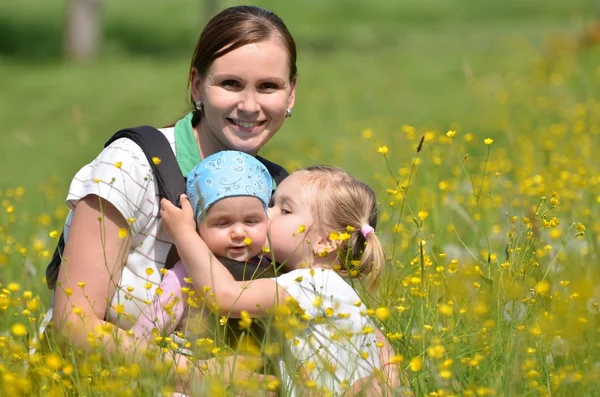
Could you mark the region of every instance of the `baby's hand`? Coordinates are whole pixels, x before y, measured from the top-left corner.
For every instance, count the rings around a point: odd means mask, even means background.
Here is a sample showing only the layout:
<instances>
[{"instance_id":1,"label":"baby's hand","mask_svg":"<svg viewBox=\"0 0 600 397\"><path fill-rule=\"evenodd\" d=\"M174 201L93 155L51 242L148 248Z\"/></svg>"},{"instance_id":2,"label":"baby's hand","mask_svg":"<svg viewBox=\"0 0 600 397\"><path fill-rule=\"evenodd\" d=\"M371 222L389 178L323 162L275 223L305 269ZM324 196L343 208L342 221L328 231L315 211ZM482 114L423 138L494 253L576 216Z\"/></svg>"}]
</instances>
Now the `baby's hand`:
<instances>
[{"instance_id":1,"label":"baby's hand","mask_svg":"<svg viewBox=\"0 0 600 397\"><path fill-rule=\"evenodd\" d=\"M180 198L182 209L178 208L169 201L163 198L161 201L161 211L162 225L172 242L176 244L180 237L188 233L196 233L196 225L194 219L194 212L190 203L185 194L181 194Z\"/></svg>"}]
</instances>

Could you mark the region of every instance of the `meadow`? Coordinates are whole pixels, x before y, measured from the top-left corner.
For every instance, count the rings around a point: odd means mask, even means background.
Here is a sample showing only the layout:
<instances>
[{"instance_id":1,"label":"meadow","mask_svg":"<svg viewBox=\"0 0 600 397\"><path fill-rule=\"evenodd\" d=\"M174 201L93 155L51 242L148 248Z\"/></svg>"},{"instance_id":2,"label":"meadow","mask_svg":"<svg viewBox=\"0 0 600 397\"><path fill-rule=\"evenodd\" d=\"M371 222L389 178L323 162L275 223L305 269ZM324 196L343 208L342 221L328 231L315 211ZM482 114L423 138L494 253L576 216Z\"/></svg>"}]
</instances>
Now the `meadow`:
<instances>
[{"instance_id":1,"label":"meadow","mask_svg":"<svg viewBox=\"0 0 600 397\"><path fill-rule=\"evenodd\" d=\"M385 241L388 258L385 282L377 293L364 293L374 318L395 347L394 363L410 373L415 396L596 396L600 377L600 162L595 151L600 145L600 41L584 40L585 32L595 22L596 0L438 0L408 1L310 0L302 2L250 1L278 12L297 39L299 78L294 115L261 153L291 170L317 162L342 166L375 188L379 196L381 214L377 233ZM103 53L99 60L85 64L68 63L59 58L65 1L3 0L0 8L0 118L2 122L0 153L0 395L154 395L173 386L164 380L169 369L163 360L103 360L100 355L57 350L28 354L51 296L44 283L44 270L67 212L64 200L72 175L97 154L108 137L119 128L143 124L168 125L188 110L186 84L190 58L200 27L200 2L189 0L105 0ZM205 354L221 355L222 341L195 341ZM217 395L226 393L217 377L197 391Z\"/></svg>"}]
</instances>

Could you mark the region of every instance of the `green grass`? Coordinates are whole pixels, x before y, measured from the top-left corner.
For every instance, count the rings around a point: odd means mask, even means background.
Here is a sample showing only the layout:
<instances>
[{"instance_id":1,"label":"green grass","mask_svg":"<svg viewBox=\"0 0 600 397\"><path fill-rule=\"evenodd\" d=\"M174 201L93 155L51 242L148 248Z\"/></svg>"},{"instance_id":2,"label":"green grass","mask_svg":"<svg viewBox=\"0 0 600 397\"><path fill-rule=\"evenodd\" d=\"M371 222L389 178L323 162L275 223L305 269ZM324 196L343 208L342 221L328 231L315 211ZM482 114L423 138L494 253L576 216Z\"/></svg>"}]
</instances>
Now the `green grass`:
<instances>
[{"instance_id":1,"label":"green grass","mask_svg":"<svg viewBox=\"0 0 600 397\"><path fill-rule=\"evenodd\" d=\"M464 395L495 395L593 394L598 380L598 315L588 308L590 300L598 298L600 240L597 148L600 134L600 45L580 48L577 41L594 19L597 1L522 0L322 1L254 1L281 14L297 40L299 77L295 112L263 153L291 169L318 162L342 166L372 185L379 194L381 213L380 234L393 260L382 291L370 303L392 308L393 316L384 322L389 332L405 335L393 340L407 367L412 358L421 357L426 366L413 374L418 396L439 390ZM106 139L119 128L141 124L166 125L187 111L186 77L202 14L199 0L105 0L104 44L101 59L81 66L60 60L63 2L4 0L0 6L0 36L10 38L0 43L0 118L3 122L0 151L0 288L13 281L45 298L47 292L39 281L45 262L44 251L54 248L47 232L63 224L62 202L73 174L98 153ZM504 310L507 302L523 303L528 310L522 320L507 320ZM22 308L17 299L0 316L10 323L18 321ZM555 347L558 335L570 345L569 355L560 355ZM559 192L560 205L549 209L552 191ZM578 222L586 226L586 235L574 240ZM555 215L561 222L558 228L543 228ZM450 382L438 377L444 368L453 371ZM418 156L414 151L422 134L427 137ZM440 359L430 347L439 345L446 347ZM385 144L390 150L385 159L376 150ZM411 174L406 201L399 185L407 185ZM20 186L26 190L22 197L10 189ZM39 272L33 278L24 258ZM458 133L451 141L445 134L450 128ZM363 138L365 129L373 130L373 138ZM482 142L488 136L495 140L489 147ZM522 218L527 217L535 224L529 229ZM441 309L452 302L452 315ZM40 221L40 214L50 214L50 221ZM427 241L420 256L419 241ZM147 376L150 386L159 378ZM417 155L419 166L410 166ZM536 215L535 207L546 198ZM543 292L547 281L551 292Z\"/></svg>"}]
</instances>

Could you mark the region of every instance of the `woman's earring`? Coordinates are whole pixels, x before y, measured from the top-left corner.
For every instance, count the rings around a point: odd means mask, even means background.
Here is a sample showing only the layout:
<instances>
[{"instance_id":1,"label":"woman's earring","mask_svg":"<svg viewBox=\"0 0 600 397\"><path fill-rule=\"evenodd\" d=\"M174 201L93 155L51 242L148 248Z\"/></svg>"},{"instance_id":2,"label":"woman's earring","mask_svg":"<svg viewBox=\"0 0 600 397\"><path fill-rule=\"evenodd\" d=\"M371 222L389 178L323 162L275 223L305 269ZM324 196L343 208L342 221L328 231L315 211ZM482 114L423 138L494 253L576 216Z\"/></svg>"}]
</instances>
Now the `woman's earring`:
<instances>
[{"instance_id":1,"label":"woman's earring","mask_svg":"<svg viewBox=\"0 0 600 397\"><path fill-rule=\"evenodd\" d=\"M203 105L201 101L202 100L198 100L195 102L195 106L198 111L202 111L203 109Z\"/></svg>"},{"instance_id":2,"label":"woman's earring","mask_svg":"<svg viewBox=\"0 0 600 397\"><path fill-rule=\"evenodd\" d=\"M287 110L286 108L285 114L285 118L291 118L292 114L292 110L288 108Z\"/></svg>"}]
</instances>

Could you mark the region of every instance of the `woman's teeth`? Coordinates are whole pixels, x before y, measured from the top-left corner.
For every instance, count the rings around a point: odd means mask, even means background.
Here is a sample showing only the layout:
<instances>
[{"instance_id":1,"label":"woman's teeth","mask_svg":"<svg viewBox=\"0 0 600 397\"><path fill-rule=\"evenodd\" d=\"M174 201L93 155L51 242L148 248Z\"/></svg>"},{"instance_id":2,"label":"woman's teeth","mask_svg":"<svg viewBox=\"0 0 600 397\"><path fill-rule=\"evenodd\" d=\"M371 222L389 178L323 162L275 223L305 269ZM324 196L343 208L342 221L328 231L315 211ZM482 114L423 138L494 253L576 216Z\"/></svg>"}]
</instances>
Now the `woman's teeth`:
<instances>
[{"instance_id":1,"label":"woman's teeth","mask_svg":"<svg viewBox=\"0 0 600 397\"><path fill-rule=\"evenodd\" d=\"M261 122L249 122L236 120L232 120L234 124L244 128L252 128L257 126L261 124Z\"/></svg>"}]
</instances>

